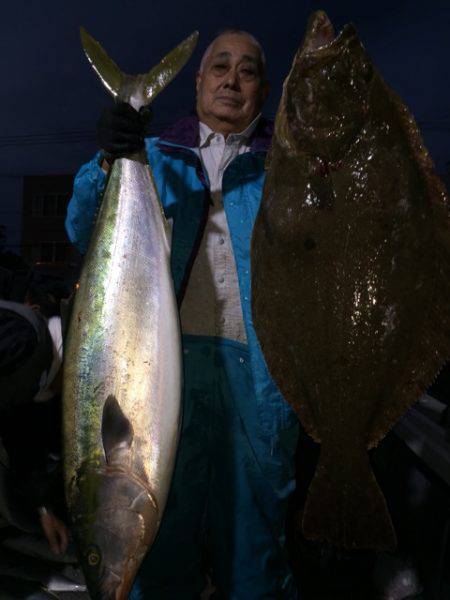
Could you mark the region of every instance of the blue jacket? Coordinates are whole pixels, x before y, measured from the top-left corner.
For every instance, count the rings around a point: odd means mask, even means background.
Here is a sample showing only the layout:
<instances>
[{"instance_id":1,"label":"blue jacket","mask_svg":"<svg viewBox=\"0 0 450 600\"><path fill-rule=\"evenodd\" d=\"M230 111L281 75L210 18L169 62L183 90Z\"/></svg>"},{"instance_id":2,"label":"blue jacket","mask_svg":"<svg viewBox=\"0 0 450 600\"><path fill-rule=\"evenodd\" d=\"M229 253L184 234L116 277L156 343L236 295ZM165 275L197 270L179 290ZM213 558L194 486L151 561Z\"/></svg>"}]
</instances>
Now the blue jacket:
<instances>
[{"instance_id":1,"label":"blue jacket","mask_svg":"<svg viewBox=\"0 0 450 600\"><path fill-rule=\"evenodd\" d=\"M261 428L264 434L273 435L298 423L293 411L282 396L269 374L252 323L251 304L250 247L252 230L260 203L265 174L264 163L273 128L272 124L261 118L252 138L250 151L237 156L228 166L223 176L222 186L224 207L228 222L237 270L243 314L246 330ZM199 137L198 120L196 116L189 116L177 122L160 137L146 139L146 151L166 217L173 219L171 264L176 293L180 304L182 299L191 268L197 253L208 214L209 192L198 153ZM94 220L104 187L106 177L99 165L100 154L81 168L75 179L73 195L68 207L66 226L70 240L84 253L87 248Z\"/></svg>"}]
</instances>

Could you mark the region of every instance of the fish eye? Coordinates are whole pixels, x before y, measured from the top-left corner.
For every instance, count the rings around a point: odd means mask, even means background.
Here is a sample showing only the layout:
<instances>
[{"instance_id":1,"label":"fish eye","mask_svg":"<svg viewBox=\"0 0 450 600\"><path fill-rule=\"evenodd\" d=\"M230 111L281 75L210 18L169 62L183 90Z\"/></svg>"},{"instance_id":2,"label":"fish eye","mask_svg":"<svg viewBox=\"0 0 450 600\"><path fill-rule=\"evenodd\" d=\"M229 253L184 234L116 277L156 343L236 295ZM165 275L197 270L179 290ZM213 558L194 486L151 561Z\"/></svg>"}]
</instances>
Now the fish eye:
<instances>
[{"instance_id":1,"label":"fish eye","mask_svg":"<svg viewBox=\"0 0 450 600\"><path fill-rule=\"evenodd\" d=\"M101 561L101 554L99 548L96 546L91 546L88 550L86 554L86 558L87 562L90 567L95 567L99 565Z\"/></svg>"}]
</instances>

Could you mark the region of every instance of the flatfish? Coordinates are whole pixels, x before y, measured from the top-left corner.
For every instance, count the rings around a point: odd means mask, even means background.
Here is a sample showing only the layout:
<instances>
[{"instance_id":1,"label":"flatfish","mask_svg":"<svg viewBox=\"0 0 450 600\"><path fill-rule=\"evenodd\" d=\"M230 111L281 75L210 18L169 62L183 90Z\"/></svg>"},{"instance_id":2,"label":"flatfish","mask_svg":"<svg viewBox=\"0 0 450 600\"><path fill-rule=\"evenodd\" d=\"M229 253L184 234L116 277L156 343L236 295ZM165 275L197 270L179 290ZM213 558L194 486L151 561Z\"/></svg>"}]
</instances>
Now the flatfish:
<instances>
[{"instance_id":1,"label":"flatfish","mask_svg":"<svg viewBox=\"0 0 450 600\"><path fill-rule=\"evenodd\" d=\"M336 38L328 17L321 11L313 14L284 86L268 160L264 192L252 237L252 302L254 323L270 372L287 401L294 407L306 431L321 445L320 457L303 512L303 532L308 538L324 540L342 548L394 548L396 539L384 498L371 470L367 450L374 447L429 385L450 353L450 230L449 201L414 120L400 98L386 85L360 42L353 25L347 25Z\"/></svg>"}]
</instances>

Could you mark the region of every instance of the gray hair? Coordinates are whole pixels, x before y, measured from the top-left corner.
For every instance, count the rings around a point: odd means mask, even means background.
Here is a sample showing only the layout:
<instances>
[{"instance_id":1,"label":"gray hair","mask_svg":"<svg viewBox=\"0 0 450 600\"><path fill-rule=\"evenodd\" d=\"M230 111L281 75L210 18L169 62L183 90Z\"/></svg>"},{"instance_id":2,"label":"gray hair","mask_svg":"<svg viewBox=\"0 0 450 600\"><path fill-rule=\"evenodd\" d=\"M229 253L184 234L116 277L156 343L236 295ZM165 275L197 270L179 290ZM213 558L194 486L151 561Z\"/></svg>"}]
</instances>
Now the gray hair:
<instances>
[{"instance_id":1,"label":"gray hair","mask_svg":"<svg viewBox=\"0 0 450 600\"><path fill-rule=\"evenodd\" d=\"M213 45L217 39L223 35L232 34L240 35L248 37L254 45L258 50L260 58L260 72L262 79L265 79L266 69L266 59L264 51L259 41L250 33L246 31L232 28L228 28L218 32L213 39L206 49L203 55L200 63L199 72L201 73L205 65L207 59L211 53Z\"/></svg>"}]
</instances>

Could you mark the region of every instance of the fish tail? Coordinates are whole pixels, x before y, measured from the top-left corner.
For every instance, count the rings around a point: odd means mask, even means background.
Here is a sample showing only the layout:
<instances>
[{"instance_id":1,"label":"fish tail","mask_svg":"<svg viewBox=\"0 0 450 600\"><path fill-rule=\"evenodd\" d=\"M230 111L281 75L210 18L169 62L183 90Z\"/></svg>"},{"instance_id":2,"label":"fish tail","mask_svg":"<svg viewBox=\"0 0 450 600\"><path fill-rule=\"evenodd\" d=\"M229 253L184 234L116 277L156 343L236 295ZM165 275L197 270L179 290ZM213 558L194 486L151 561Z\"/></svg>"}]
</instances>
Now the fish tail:
<instances>
[{"instance_id":1,"label":"fish tail","mask_svg":"<svg viewBox=\"0 0 450 600\"><path fill-rule=\"evenodd\" d=\"M309 539L325 540L336 546L348 549L367 548L382 550L393 550L396 546L396 535L387 508L386 502L372 471L367 452L364 447L357 450L353 448L351 454L345 457L339 449L322 447L316 472L310 487L303 515L302 527L304 535Z\"/></svg>"},{"instance_id":2,"label":"fish tail","mask_svg":"<svg viewBox=\"0 0 450 600\"><path fill-rule=\"evenodd\" d=\"M172 80L185 64L191 55L196 45L198 38L198 31L194 32L171 51L154 67L147 74L134 76L126 75L108 55L101 45L81 26L80 35L83 49L92 67L109 93L116 99L126 100L133 92L134 88L140 87L142 106L149 104Z\"/></svg>"}]
</instances>

